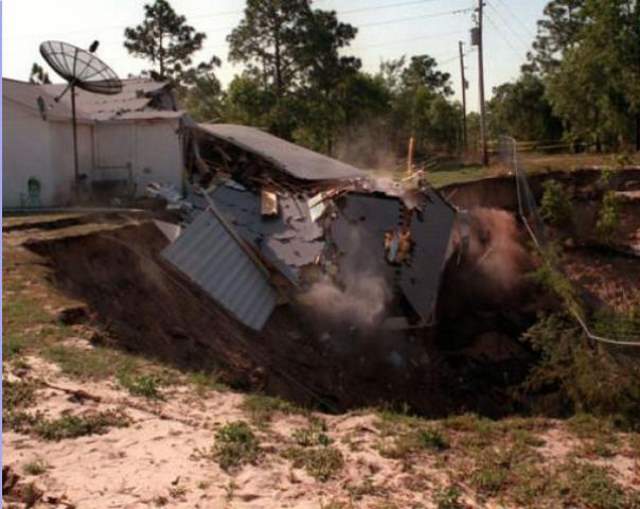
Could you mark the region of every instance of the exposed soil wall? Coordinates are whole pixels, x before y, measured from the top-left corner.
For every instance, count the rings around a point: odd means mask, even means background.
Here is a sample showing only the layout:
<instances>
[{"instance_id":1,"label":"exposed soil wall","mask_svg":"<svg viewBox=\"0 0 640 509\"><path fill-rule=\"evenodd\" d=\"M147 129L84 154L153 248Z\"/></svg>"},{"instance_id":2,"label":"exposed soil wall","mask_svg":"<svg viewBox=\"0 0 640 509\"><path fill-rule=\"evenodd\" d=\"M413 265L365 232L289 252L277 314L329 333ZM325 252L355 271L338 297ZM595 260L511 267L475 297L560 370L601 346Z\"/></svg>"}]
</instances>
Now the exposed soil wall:
<instances>
[{"instance_id":1,"label":"exposed soil wall","mask_svg":"<svg viewBox=\"0 0 640 509\"><path fill-rule=\"evenodd\" d=\"M55 269L55 285L73 297L87 302L95 319L118 345L189 369L218 370L225 382L237 387L258 390L333 411L388 402L407 405L424 415L438 415L457 409L477 410L494 416L505 410L506 387L515 381L527 357L520 358L514 368L508 337L499 324L490 331L501 331L487 338L485 326L480 332L486 336L480 342L466 341L460 347L477 349L473 362L460 363L454 341L433 338L433 331L407 332L337 330L319 335L313 330L311 317L290 305L279 306L261 334L253 333L232 319L202 292L164 262L158 254L168 242L151 221L87 235L32 242L27 247L48 259ZM488 378L479 386L477 376L494 370L495 362L513 375ZM453 357L441 347L444 342L456 351ZM503 352L488 358L485 351ZM451 329L442 329L443 334L451 333ZM462 372L466 383L459 383ZM471 315L469 308L462 313Z\"/></svg>"},{"instance_id":2,"label":"exposed soil wall","mask_svg":"<svg viewBox=\"0 0 640 509\"><path fill-rule=\"evenodd\" d=\"M477 207L497 208L515 211L517 207L517 198L515 177L506 175L444 186L440 190L452 203L461 208L470 209ZM549 179L556 180L573 189L593 187L602 175L602 171L594 169L582 169L571 172L555 171L542 174L535 174L528 177L529 184L537 201L542 195L544 182ZM630 169L614 172L610 184L613 189L622 190L630 182L640 182L640 169Z\"/></svg>"}]
</instances>

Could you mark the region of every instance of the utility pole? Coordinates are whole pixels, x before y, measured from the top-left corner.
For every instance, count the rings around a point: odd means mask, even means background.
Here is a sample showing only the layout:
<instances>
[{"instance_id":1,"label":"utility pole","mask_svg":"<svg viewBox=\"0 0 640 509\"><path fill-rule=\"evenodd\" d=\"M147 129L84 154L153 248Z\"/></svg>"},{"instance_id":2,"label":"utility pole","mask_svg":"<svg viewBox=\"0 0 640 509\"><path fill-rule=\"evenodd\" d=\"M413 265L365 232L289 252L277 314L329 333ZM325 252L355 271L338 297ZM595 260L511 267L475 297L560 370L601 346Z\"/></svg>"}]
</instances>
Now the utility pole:
<instances>
[{"instance_id":1,"label":"utility pole","mask_svg":"<svg viewBox=\"0 0 640 509\"><path fill-rule=\"evenodd\" d=\"M478 0L478 38L477 42L478 48L479 87L480 99L480 111L481 119L480 123L482 147L482 162L483 166L488 166L489 162L487 143L487 138L485 112L484 70L483 63L483 10L484 4L483 0Z\"/></svg>"},{"instance_id":2,"label":"utility pole","mask_svg":"<svg viewBox=\"0 0 640 509\"><path fill-rule=\"evenodd\" d=\"M463 51L463 42L459 41L460 68L461 70L462 92L462 104L463 112L462 123L463 127L462 140L463 153L466 153L468 148L467 143L467 132L466 109L466 94L467 82L465 78L464 56Z\"/></svg>"}]
</instances>

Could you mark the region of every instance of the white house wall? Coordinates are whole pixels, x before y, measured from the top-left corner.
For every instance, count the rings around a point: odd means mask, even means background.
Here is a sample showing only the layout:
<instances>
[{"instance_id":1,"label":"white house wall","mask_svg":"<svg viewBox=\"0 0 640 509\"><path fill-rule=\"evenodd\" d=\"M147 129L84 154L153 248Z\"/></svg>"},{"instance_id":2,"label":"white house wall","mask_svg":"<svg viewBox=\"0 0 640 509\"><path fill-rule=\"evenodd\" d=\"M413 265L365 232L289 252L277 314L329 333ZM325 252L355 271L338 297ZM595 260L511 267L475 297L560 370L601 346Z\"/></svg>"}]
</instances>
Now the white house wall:
<instances>
[{"instance_id":1,"label":"white house wall","mask_svg":"<svg viewBox=\"0 0 640 509\"><path fill-rule=\"evenodd\" d=\"M56 176L54 184L54 201L56 205L67 205L73 198L74 165L73 154L73 136L71 122L50 122L51 144L51 159L54 172ZM91 175L93 164L92 134L93 126L79 123L77 130L79 174Z\"/></svg>"},{"instance_id":2,"label":"white house wall","mask_svg":"<svg viewBox=\"0 0 640 509\"><path fill-rule=\"evenodd\" d=\"M45 206L51 205L54 200L56 185L50 152L51 142L49 126L49 122L42 120L38 112L30 110L24 106L8 100L3 100L3 207L21 207L21 196L27 197L27 181L33 176L41 182L41 203Z\"/></svg>"},{"instance_id":3,"label":"white house wall","mask_svg":"<svg viewBox=\"0 0 640 509\"><path fill-rule=\"evenodd\" d=\"M3 97L3 208L12 208L25 206L28 195L27 181L33 176L41 183L40 207L66 206L72 203L73 197L72 187L74 176L72 130L71 121L43 120L36 108L32 109ZM123 177L128 174L128 170L101 170L100 165L131 163L131 170L136 186L136 195L143 196L148 182L167 183L181 189L183 167L180 140L178 135L179 119L163 119L159 120L142 120L78 125L79 173L88 175L92 181L119 175Z\"/></svg>"},{"instance_id":4,"label":"white house wall","mask_svg":"<svg viewBox=\"0 0 640 509\"><path fill-rule=\"evenodd\" d=\"M149 182L157 182L171 184L180 190L182 186L183 165L180 139L177 133L180 121L173 119L160 121L140 121L136 123L136 171L139 185L138 190L143 192Z\"/></svg>"},{"instance_id":5,"label":"white house wall","mask_svg":"<svg viewBox=\"0 0 640 509\"><path fill-rule=\"evenodd\" d=\"M183 168L180 141L177 131L179 127L179 120L175 119L141 120L96 124L95 137L95 152L96 166L93 174L95 180L125 178L129 164L138 196L144 195L147 184L153 182L171 184L181 189Z\"/></svg>"}]
</instances>

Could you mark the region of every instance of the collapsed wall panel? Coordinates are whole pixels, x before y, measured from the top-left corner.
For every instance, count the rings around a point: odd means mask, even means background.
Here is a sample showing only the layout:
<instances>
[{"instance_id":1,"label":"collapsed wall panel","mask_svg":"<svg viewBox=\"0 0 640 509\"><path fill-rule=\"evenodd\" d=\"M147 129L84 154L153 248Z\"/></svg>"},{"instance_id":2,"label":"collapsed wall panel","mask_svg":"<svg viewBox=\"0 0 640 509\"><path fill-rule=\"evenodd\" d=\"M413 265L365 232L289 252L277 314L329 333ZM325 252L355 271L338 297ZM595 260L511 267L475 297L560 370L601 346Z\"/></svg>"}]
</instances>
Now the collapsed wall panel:
<instances>
[{"instance_id":1,"label":"collapsed wall panel","mask_svg":"<svg viewBox=\"0 0 640 509\"><path fill-rule=\"evenodd\" d=\"M446 261L446 254L456 213L435 191L430 189L426 191L428 201L423 205L423 209L413 216L410 229L413 242L413 252L410 264L402 269L400 284L404 294L415 310L427 324L434 320L435 307L439 291L441 277Z\"/></svg>"},{"instance_id":2,"label":"collapsed wall panel","mask_svg":"<svg viewBox=\"0 0 640 509\"><path fill-rule=\"evenodd\" d=\"M278 196L275 216L262 214L260 196L236 184L226 184L218 187L211 193L211 197L220 211L234 227L243 238L249 242L293 283L297 285L300 267L313 263L323 250L324 244L319 238L323 236L323 231L312 219L307 202L290 196Z\"/></svg>"},{"instance_id":3,"label":"collapsed wall panel","mask_svg":"<svg viewBox=\"0 0 640 509\"><path fill-rule=\"evenodd\" d=\"M275 308L278 294L269 283L268 277L254 262L236 238L212 211L208 209L201 213L184 231L177 240L162 251L162 256L199 286L217 302L244 324L255 330L261 330Z\"/></svg>"}]
</instances>

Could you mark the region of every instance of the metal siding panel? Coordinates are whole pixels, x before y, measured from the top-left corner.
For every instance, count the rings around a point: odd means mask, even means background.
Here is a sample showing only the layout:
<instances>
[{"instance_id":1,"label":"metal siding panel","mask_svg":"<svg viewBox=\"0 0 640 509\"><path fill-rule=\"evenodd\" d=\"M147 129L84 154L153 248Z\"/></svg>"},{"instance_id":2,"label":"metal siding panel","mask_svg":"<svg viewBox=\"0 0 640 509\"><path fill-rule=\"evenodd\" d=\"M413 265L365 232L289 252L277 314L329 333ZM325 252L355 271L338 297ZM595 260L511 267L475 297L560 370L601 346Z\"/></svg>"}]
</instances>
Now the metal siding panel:
<instances>
[{"instance_id":1,"label":"metal siding panel","mask_svg":"<svg viewBox=\"0 0 640 509\"><path fill-rule=\"evenodd\" d=\"M179 238L162 252L162 256L191 279L223 307L248 326L259 331L275 308L277 296L275 291L270 285L267 278L254 263L233 237L211 212L207 210L201 214L187 227Z\"/></svg>"}]
</instances>

